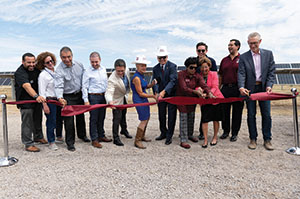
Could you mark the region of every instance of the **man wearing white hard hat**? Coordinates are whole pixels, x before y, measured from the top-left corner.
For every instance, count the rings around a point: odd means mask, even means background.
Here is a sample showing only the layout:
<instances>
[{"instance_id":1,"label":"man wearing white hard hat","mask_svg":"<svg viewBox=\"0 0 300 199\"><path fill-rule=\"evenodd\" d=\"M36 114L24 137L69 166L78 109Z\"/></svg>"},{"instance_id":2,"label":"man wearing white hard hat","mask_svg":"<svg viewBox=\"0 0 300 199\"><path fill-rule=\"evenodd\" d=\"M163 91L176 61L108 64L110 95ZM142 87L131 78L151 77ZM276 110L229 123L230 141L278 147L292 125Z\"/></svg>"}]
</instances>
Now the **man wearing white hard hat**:
<instances>
[{"instance_id":1,"label":"man wearing white hard hat","mask_svg":"<svg viewBox=\"0 0 300 199\"><path fill-rule=\"evenodd\" d=\"M168 52L166 46L160 46L156 54L157 55L157 59L159 63L153 68L153 79L157 80L157 84L153 88L153 92L158 94L160 98L169 97L175 96L176 91L177 77L177 65L169 61L168 60ZM158 102L159 121L160 131L160 136L155 139L160 140L166 139L165 144L168 145L172 143L172 138L174 131L176 121L177 109L176 105L170 104L166 102ZM168 128L166 121L166 115L168 111Z\"/></svg>"},{"instance_id":2,"label":"man wearing white hard hat","mask_svg":"<svg viewBox=\"0 0 300 199\"><path fill-rule=\"evenodd\" d=\"M154 79L151 84L148 84L144 77L144 73L146 72L146 66L151 62L148 62L145 56L141 55L142 56L137 56L134 62L131 62L136 65L136 71L131 80L132 97L133 103L148 103L148 99L146 98L152 98L157 99L157 96L153 94L148 94L145 89L151 88L157 83ZM137 128L137 131L134 144L137 148L143 149L147 148L143 146L142 141L148 142L149 140L145 138L145 134L148 122L150 118L150 110L149 106L137 106L136 108L140 122L140 123Z\"/></svg>"}]
</instances>

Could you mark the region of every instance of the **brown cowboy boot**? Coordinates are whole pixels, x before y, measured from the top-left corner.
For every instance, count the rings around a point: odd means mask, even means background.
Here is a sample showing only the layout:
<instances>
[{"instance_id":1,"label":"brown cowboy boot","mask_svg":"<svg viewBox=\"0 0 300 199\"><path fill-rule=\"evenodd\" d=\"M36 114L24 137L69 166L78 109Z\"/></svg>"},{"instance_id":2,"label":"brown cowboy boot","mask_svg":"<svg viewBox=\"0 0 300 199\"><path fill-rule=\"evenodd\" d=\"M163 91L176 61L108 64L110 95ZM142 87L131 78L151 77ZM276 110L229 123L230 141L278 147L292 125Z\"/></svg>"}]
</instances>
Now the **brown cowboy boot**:
<instances>
[{"instance_id":1,"label":"brown cowboy boot","mask_svg":"<svg viewBox=\"0 0 300 199\"><path fill-rule=\"evenodd\" d=\"M145 136L146 128L147 130L147 124L145 127L144 133L143 131L142 141L147 142L151 142L151 139L147 139Z\"/></svg>"},{"instance_id":2,"label":"brown cowboy boot","mask_svg":"<svg viewBox=\"0 0 300 199\"><path fill-rule=\"evenodd\" d=\"M143 146L142 141L142 137L144 132L141 128L137 128L137 131L134 144L137 148L144 149L145 149L147 148Z\"/></svg>"}]
</instances>

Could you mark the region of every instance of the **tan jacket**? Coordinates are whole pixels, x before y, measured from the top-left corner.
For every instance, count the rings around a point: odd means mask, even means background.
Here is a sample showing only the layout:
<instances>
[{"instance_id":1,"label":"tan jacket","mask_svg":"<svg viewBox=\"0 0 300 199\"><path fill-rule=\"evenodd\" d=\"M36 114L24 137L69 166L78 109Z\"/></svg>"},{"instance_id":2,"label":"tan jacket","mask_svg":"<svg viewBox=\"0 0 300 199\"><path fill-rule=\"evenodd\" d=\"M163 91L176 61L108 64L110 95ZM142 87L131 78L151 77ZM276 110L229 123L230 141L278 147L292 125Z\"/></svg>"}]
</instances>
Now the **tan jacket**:
<instances>
[{"instance_id":1,"label":"tan jacket","mask_svg":"<svg viewBox=\"0 0 300 199\"><path fill-rule=\"evenodd\" d=\"M126 89L122 79L116 74L116 71L113 71L108 80L108 84L107 89L105 93L105 97L108 104L109 103L112 101L115 101L115 105L120 105L124 104L124 96L126 100L127 103L128 101L128 94L130 91L130 80L129 71L126 67L125 74L127 76L129 85L129 89L127 91Z\"/></svg>"}]
</instances>

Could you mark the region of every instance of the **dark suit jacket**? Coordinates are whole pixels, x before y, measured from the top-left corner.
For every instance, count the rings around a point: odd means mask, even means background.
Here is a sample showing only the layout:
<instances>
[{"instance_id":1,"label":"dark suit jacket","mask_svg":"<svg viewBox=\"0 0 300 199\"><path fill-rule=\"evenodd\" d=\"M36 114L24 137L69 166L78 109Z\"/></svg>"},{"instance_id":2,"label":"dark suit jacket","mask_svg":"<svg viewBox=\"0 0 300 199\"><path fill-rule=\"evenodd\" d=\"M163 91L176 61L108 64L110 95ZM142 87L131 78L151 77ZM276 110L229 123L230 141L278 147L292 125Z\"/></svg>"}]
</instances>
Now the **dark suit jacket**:
<instances>
[{"instance_id":1,"label":"dark suit jacket","mask_svg":"<svg viewBox=\"0 0 300 199\"><path fill-rule=\"evenodd\" d=\"M255 68L251 52L250 50L240 56L238 72L238 86L239 88L243 87L251 91L254 91L256 81L256 77ZM263 49L260 49L261 57L261 73L262 87L265 91L266 87L272 87L275 81L275 64L273 56L272 51L267 50Z\"/></svg>"},{"instance_id":2,"label":"dark suit jacket","mask_svg":"<svg viewBox=\"0 0 300 199\"><path fill-rule=\"evenodd\" d=\"M158 93L165 89L166 93L166 97L169 96L174 96L176 91L177 79L177 65L169 61L168 60L165 66L164 75L162 75L161 67L159 63L153 67L153 75L152 79L156 79L158 83L153 87L153 91L154 93Z\"/></svg>"}]
</instances>

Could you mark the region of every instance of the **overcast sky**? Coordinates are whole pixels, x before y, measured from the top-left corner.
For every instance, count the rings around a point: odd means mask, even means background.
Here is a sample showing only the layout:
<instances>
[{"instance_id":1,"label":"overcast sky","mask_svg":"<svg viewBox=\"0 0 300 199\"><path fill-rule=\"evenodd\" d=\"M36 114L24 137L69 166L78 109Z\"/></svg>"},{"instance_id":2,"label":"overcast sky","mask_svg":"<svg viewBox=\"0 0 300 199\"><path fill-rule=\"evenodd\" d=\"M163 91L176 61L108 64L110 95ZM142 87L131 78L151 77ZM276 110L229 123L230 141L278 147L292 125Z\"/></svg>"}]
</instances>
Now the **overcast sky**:
<instances>
[{"instance_id":1,"label":"overcast sky","mask_svg":"<svg viewBox=\"0 0 300 199\"><path fill-rule=\"evenodd\" d=\"M227 45L230 39L235 38L242 42L241 53L248 51L247 37L250 32L257 31L262 35L262 47L273 51L276 63L299 62L300 44L300 1L294 0L213 0L90 0L0 0L0 71L15 71L21 63L21 56L26 52L31 52L37 55L44 51L54 52L60 63L59 51L62 46L69 46L73 51L74 59L81 62L87 67L89 63L89 54L93 51L100 52L102 59L101 64L108 68L112 67L115 60L122 57L129 67L134 67L131 63L137 54L144 54L151 62L150 67L157 63L155 53L158 45L167 45L169 53L169 60L174 62L178 65L182 65L187 57L196 55L195 46L197 42L202 41L208 44L208 55L216 59L217 64L228 54Z\"/></svg>"}]
</instances>

